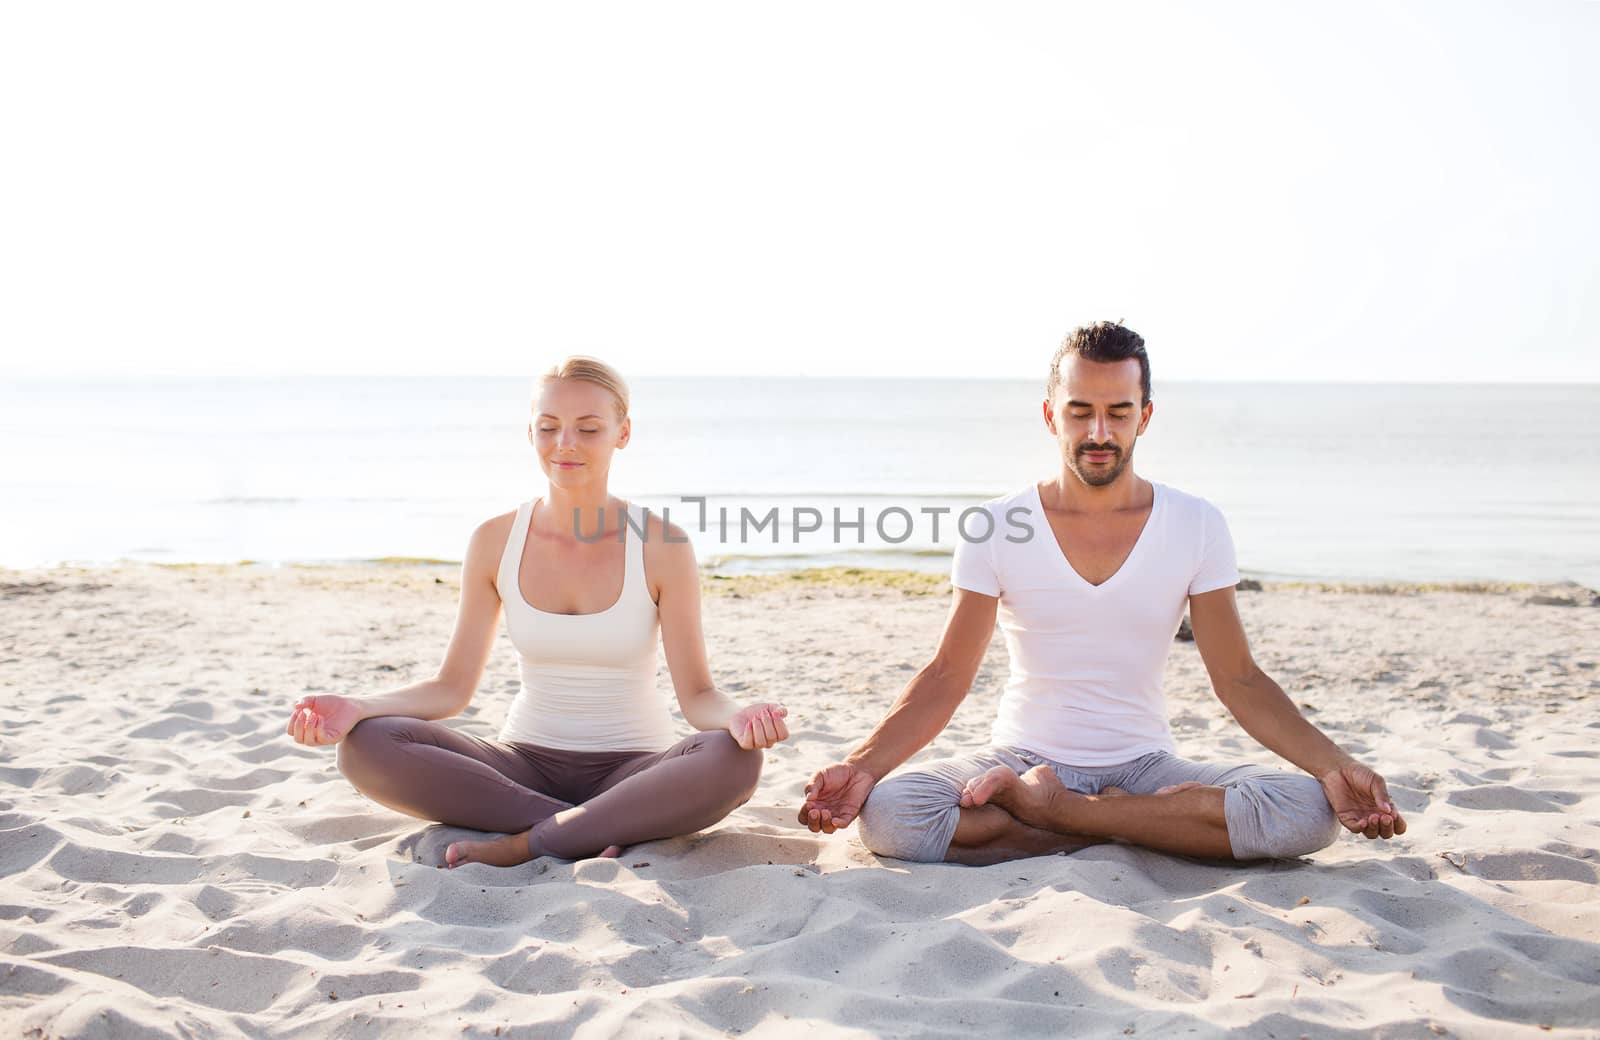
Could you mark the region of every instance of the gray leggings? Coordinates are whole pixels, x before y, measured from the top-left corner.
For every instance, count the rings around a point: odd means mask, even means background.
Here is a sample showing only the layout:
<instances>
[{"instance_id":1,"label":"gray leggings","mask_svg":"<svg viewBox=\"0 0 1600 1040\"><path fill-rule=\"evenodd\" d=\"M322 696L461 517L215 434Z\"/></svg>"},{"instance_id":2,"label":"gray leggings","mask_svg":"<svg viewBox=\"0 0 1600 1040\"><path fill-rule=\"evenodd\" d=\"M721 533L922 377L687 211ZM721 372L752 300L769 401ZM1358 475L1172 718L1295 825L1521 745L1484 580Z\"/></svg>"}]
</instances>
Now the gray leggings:
<instances>
[{"instance_id":1,"label":"gray leggings","mask_svg":"<svg viewBox=\"0 0 1600 1040\"><path fill-rule=\"evenodd\" d=\"M1325 848L1337 838L1341 828L1318 782L1313 777L1252 765L1229 766L1194 763L1160 750L1111 767L1075 767L1058 763L1017 747L994 746L970 756L938 761L890 776L874 788L858 819L862 840L871 851L884 856L923 862L943 861L957 827L960 795L967 781L1000 764L1022 773L1038 765L1050 766L1067 789L1089 795L1111 785L1136 795L1149 795L1163 787L1189 781L1225 788L1224 809L1230 845L1236 860L1298 857Z\"/></svg>"},{"instance_id":2,"label":"gray leggings","mask_svg":"<svg viewBox=\"0 0 1600 1040\"><path fill-rule=\"evenodd\" d=\"M712 825L749 799L755 790L762 765L762 752L742 749L726 731L699 732L664 751L569 751L521 743L493 742L466 735L438 723L404 717L373 717L358 723L338 746L338 767L359 791L381 804L414 817L472 829L510 834L528 830L530 852L572 860L594 855L610 845L626 845L689 833Z\"/></svg>"}]
</instances>

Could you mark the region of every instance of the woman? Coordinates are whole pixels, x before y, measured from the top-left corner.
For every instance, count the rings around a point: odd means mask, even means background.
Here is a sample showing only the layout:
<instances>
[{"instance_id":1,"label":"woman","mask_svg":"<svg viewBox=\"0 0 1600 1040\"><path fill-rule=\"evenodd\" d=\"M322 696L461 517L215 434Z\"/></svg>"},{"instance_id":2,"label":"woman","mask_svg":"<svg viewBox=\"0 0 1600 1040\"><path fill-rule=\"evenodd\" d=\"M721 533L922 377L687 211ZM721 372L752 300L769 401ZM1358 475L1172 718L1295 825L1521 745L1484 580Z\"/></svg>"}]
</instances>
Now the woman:
<instances>
[{"instance_id":1,"label":"woman","mask_svg":"<svg viewBox=\"0 0 1600 1040\"><path fill-rule=\"evenodd\" d=\"M445 853L446 867L477 861L508 867L544 854L569 859L619 855L624 845L697 831L718 821L751 797L760 774L761 750L787 738L784 707L766 702L739 707L714 687L707 662L700 620L699 577L693 551L682 531L608 493L610 459L630 438L627 388L615 370L593 358L571 357L542 376L529 435L549 485L545 496L481 524L466 550L458 621L436 677L371 698L315 696L296 702L287 731L302 745L339 744L338 768L367 797L415 817L509 835L496 840L454 842ZM503 604L523 679L497 742L471 737L432 721L456 715L468 705L484 670ZM700 733L674 743L670 717L655 682L658 627L681 713Z\"/></svg>"}]
</instances>

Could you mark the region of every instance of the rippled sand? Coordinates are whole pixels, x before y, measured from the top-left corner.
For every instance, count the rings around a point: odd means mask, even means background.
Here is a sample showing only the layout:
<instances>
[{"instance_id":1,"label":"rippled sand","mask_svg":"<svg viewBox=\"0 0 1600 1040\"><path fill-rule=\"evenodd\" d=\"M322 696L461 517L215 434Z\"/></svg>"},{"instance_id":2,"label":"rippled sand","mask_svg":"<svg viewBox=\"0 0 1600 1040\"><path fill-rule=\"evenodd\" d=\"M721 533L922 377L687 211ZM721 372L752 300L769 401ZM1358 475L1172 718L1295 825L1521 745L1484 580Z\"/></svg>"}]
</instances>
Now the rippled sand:
<instances>
[{"instance_id":1,"label":"rippled sand","mask_svg":"<svg viewBox=\"0 0 1600 1040\"><path fill-rule=\"evenodd\" d=\"M303 692L371 691L428 674L442 652L455 605L454 573L430 568L126 568L0 573L0 1036L38 1037L253 1036L882 1035L1216 1036L1241 1027L1258 1036L1592 1036L1600 1026L1600 609L1529 602L1572 590L1368 591L1274 588L1240 597L1260 660L1324 728L1385 772L1412 829L1387 845L1349 837L1307 861L1236 868L1111 846L980 869L877 861L848 836L815 837L791 824L805 776L860 738L932 647L947 604L921 582L713 581L706 614L714 671L730 691L787 702L794 740L771 754L758 795L721 825L701 835L633 847L619 860L437 870L445 844L467 832L423 824L365 802L335 772L331 750L298 748L282 734L287 706ZM1176 645L1168 674L1179 746L1192 757L1268 761L1211 697L1193 644ZM928 756L980 744L1006 667L997 641L973 694ZM492 737L517 682L503 637L474 707L455 724Z\"/></svg>"}]
</instances>

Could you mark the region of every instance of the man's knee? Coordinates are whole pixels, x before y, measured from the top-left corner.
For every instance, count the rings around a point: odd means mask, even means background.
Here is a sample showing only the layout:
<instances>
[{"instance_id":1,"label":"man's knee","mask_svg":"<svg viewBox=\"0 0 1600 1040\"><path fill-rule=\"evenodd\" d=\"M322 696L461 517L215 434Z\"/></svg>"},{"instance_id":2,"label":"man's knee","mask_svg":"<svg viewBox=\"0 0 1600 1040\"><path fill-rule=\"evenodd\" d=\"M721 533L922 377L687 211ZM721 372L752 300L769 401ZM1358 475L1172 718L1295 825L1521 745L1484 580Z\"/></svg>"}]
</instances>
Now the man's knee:
<instances>
[{"instance_id":1,"label":"man's knee","mask_svg":"<svg viewBox=\"0 0 1600 1040\"><path fill-rule=\"evenodd\" d=\"M1308 855L1332 845L1340 834L1341 826L1319 783L1313 778L1288 774L1243 781L1227 790L1237 800L1228 813L1229 836L1237 859L1287 859Z\"/></svg>"},{"instance_id":2,"label":"man's knee","mask_svg":"<svg viewBox=\"0 0 1600 1040\"><path fill-rule=\"evenodd\" d=\"M914 774L889 779L876 785L863 806L857 822L861 840L867 849L880 856L913 861L940 861L947 848L932 848L938 843L934 836L945 829L942 817L946 814L959 814L959 802L951 798L948 791Z\"/></svg>"},{"instance_id":3,"label":"man's knee","mask_svg":"<svg viewBox=\"0 0 1600 1040\"><path fill-rule=\"evenodd\" d=\"M1302 851L1292 853L1292 855L1308 855L1313 852L1329 847L1335 843L1344 830L1319 783L1315 790L1316 799L1309 810L1307 847Z\"/></svg>"}]
</instances>

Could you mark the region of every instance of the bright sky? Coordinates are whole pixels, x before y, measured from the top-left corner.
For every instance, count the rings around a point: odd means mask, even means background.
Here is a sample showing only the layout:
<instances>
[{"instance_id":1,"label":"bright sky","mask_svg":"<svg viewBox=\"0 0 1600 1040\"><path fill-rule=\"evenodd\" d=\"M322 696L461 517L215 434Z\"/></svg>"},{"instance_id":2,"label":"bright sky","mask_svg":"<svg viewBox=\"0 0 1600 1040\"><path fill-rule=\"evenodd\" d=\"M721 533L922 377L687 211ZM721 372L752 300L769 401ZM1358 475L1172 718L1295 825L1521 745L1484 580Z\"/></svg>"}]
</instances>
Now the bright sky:
<instances>
[{"instance_id":1,"label":"bright sky","mask_svg":"<svg viewBox=\"0 0 1600 1040\"><path fill-rule=\"evenodd\" d=\"M1090 319L1123 318L1148 339L1159 378L1600 381L1600 238L1595 221L1600 170L1600 3L837 4L205 3L17 3L0 8L0 373L530 373L565 352L596 352L631 373L1037 376L1064 330Z\"/></svg>"}]
</instances>

